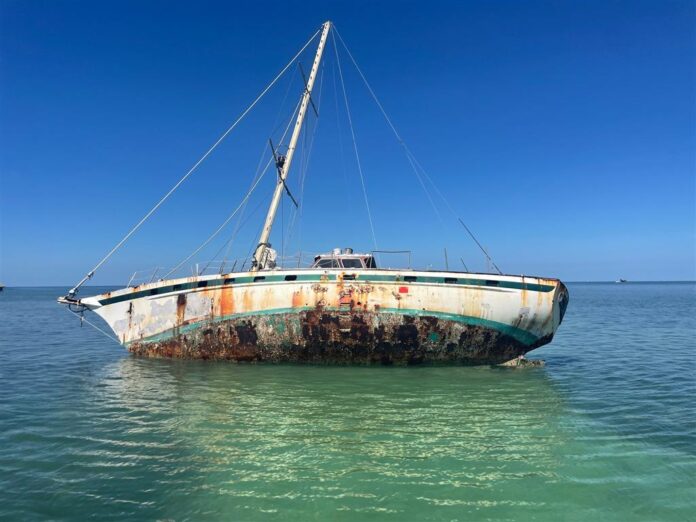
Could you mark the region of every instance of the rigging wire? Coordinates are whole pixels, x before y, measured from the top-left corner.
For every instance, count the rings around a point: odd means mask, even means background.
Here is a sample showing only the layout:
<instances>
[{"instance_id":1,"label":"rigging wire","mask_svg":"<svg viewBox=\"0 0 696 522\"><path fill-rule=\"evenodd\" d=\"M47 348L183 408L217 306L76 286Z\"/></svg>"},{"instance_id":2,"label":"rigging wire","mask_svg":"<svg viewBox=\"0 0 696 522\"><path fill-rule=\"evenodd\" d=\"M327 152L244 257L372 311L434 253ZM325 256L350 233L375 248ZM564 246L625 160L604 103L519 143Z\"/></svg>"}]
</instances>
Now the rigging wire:
<instances>
[{"instance_id":1,"label":"rigging wire","mask_svg":"<svg viewBox=\"0 0 696 522\"><path fill-rule=\"evenodd\" d=\"M479 247L485 255L486 257L491 263L498 273L502 275L502 272L490 256L484 247L480 243L476 238L469 228L464 222L461 218L458 218L461 224Z\"/></svg>"},{"instance_id":2,"label":"rigging wire","mask_svg":"<svg viewBox=\"0 0 696 522\"><path fill-rule=\"evenodd\" d=\"M68 296L74 296L82 285L88 280L92 278L95 272L139 229L142 225L189 177L207 158L241 121L257 104L284 74L316 37L322 29L318 29L288 63L241 114L234 122L191 168L123 238L118 242L106 256L99 261L91 271L87 273L79 283L69 291Z\"/></svg>"},{"instance_id":3,"label":"rigging wire","mask_svg":"<svg viewBox=\"0 0 696 522\"><path fill-rule=\"evenodd\" d=\"M431 185L453 215L466 230L487 258L501 275L502 272L468 227L463 222L451 205L425 170L402 138L386 112L382 104L376 95L346 44L335 25L334 24L332 35L336 34L369 92L398 141L402 146L411 165L415 174L439 217L439 213L434 204L418 173L419 168L423 176Z\"/></svg>"},{"instance_id":4,"label":"rigging wire","mask_svg":"<svg viewBox=\"0 0 696 522\"><path fill-rule=\"evenodd\" d=\"M242 221L248 202L243 207L232 234L231 236L216 253L215 255L204 268L205 271L213 260L215 260L225 246L227 247L221 267L221 271L223 269L232 246L239 232L242 225ZM289 119L286 127L279 141L279 146L284 140L299 109L301 101L300 99L296 105L294 110ZM256 176L258 176L260 175L264 157L269 144L267 142L263 150L257 169ZM256 182L256 177L255 177L252 184ZM277 129L276 125L273 126Z\"/></svg>"},{"instance_id":5,"label":"rigging wire","mask_svg":"<svg viewBox=\"0 0 696 522\"><path fill-rule=\"evenodd\" d=\"M349 189L349 184L345 161L345 156L342 135L341 128L340 115L338 103L338 92L336 80L336 64L334 60L332 70L332 75L334 91L334 96L336 120L337 133L339 148L339 155L345 186L345 192L348 199L348 208L352 208L351 193Z\"/></svg>"},{"instance_id":6,"label":"rigging wire","mask_svg":"<svg viewBox=\"0 0 696 522\"><path fill-rule=\"evenodd\" d=\"M432 206L437 216L441 223L443 222L442 218L423 181L417 170L416 166L414 162L415 158L393 124L387 113L368 82L338 31L334 25L334 29L347 53L360 76L376 104L396 137L399 144L404 148L407 159Z\"/></svg>"},{"instance_id":7,"label":"rigging wire","mask_svg":"<svg viewBox=\"0 0 696 522\"><path fill-rule=\"evenodd\" d=\"M494 261L486 249L482 245L470 229L461 218L457 214L447 199L442 193L429 175L415 157L411 154L414 163L421 171L421 172L426 179L432 186L435 191L440 197L452 214L464 228L469 235L483 253L486 258L501 276L503 273Z\"/></svg>"},{"instance_id":8,"label":"rigging wire","mask_svg":"<svg viewBox=\"0 0 696 522\"><path fill-rule=\"evenodd\" d=\"M252 238L252 243L251 241L250 247L240 270L242 272L246 263L251 257L254 251L258 246L258 237L259 237L264 225L263 220L259 225L257 231ZM273 192L272 190L269 194L269 196L272 196ZM259 206L260 208L260 203Z\"/></svg>"},{"instance_id":9,"label":"rigging wire","mask_svg":"<svg viewBox=\"0 0 696 522\"><path fill-rule=\"evenodd\" d=\"M288 227L288 234L283 243L283 252L288 247L293 235L298 214L300 218L299 226L300 230L298 243L301 245L301 219L303 210L304 196L304 186L307 170L306 156L307 146L307 124L305 121L305 132L303 133L300 160L300 168L299 185L300 189L298 201L299 205L297 207L293 207ZM318 106L320 109L321 99L321 95L319 95Z\"/></svg>"},{"instance_id":10,"label":"rigging wire","mask_svg":"<svg viewBox=\"0 0 696 522\"><path fill-rule=\"evenodd\" d=\"M285 197L281 197L280 206L281 204L281 227L280 225L281 233L281 259L283 258L284 254L285 238L284 222L285 220L284 212L285 214L284 207L284 203Z\"/></svg>"},{"instance_id":11,"label":"rigging wire","mask_svg":"<svg viewBox=\"0 0 696 522\"><path fill-rule=\"evenodd\" d=\"M300 189L299 206L293 208L293 213L288 228L288 236L286 240L289 245L292 238L296 220L299 214L300 239L298 242L301 251L301 226L303 213L304 191L305 183L314 142L319 124L319 118L316 118L314 126L311 133L308 146L306 145L308 133L305 126L305 132L303 135L303 146L301 158L300 179L299 178ZM317 100L317 113L321 109L323 86L323 82L325 71L324 64L326 63L322 61L322 67L321 74L319 78L319 84Z\"/></svg>"},{"instance_id":12,"label":"rigging wire","mask_svg":"<svg viewBox=\"0 0 696 522\"><path fill-rule=\"evenodd\" d=\"M333 45L336 57L338 68L346 110L348 120L351 133L358 170L360 177L369 223L375 250L378 250L377 242L372 218L362 169L354 130L343 76L338 49L334 35L334 32L331 32L334 45ZM335 34L339 34L336 30Z\"/></svg>"},{"instance_id":13,"label":"rigging wire","mask_svg":"<svg viewBox=\"0 0 696 522\"><path fill-rule=\"evenodd\" d=\"M418 167L423 175L433 188L445 204L451 213L463 227L479 248L487 259L501 276L503 273L494 261L486 249L481 244L471 230L457 214L447 199L442 193L435 183L415 157L413 157L414 162Z\"/></svg>"},{"instance_id":14,"label":"rigging wire","mask_svg":"<svg viewBox=\"0 0 696 522\"><path fill-rule=\"evenodd\" d=\"M271 136L275 135L276 132L282 128L282 115L284 111L285 105L288 98L291 90L295 83L297 73L290 75L290 80L287 87L278 111L272 126ZM299 107L300 102L296 105ZM297 111L297 108L294 110Z\"/></svg>"},{"instance_id":15,"label":"rigging wire","mask_svg":"<svg viewBox=\"0 0 696 522\"><path fill-rule=\"evenodd\" d=\"M241 223L240 228L246 225L252 217L254 217L264 202L262 198L252 210L250 213L245 216L243 221L241 215L240 217ZM207 269L215 260L225 246L232 241L233 241L234 237L230 237L221 247L217 252L213 258L207 263L201 272L202 275ZM227 262L227 258L226 257L221 266L220 271L221 274L224 273L224 267ZM235 259L235 265L238 260L239 259Z\"/></svg>"},{"instance_id":16,"label":"rigging wire","mask_svg":"<svg viewBox=\"0 0 696 522\"><path fill-rule=\"evenodd\" d=\"M110 334L90 321L84 317L83 313L79 313L72 310L68 307L66 307L66 311L67 310L74 315L79 318L81 323L85 322L101 333L105 336L114 341L120 345L122 344L116 337Z\"/></svg>"},{"instance_id":17,"label":"rigging wire","mask_svg":"<svg viewBox=\"0 0 696 522\"><path fill-rule=\"evenodd\" d=\"M273 162L273 158L271 157L256 182L248 192L243 200L229 216L223 222L198 248L163 276L164 280L165 279L193 257L212 241L223 228L229 223L250 197L266 173Z\"/></svg>"},{"instance_id":18,"label":"rigging wire","mask_svg":"<svg viewBox=\"0 0 696 522\"><path fill-rule=\"evenodd\" d=\"M224 254L221 266L221 272L223 270L229 255L231 249L240 227L240 224L246 211L248 204L248 200L241 210L240 214L236 221L231 235L218 251L213 258L213 260L217 258L221 251L227 247ZM250 187L254 184L257 178L260 174L262 170L264 160L269 144L265 143L256 169L254 177L251 182ZM205 268L207 270L207 264Z\"/></svg>"},{"instance_id":19,"label":"rigging wire","mask_svg":"<svg viewBox=\"0 0 696 522\"><path fill-rule=\"evenodd\" d=\"M281 125L281 116L291 89L295 82L296 74L290 76L290 80L287 87L272 127L271 136L277 132ZM245 205L242 210L233 230L231 237L225 244L227 247L220 269L222 273L232 246L239 231L240 224L243 218L247 205ZM255 176L258 176L261 170L266 152L270 143L265 142L257 167ZM294 118L294 114L299 110L300 102L299 100L290 119ZM287 128L281 139L281 144L287 132ZM217 258L222 249L218 251L213 259ZM253 184L257 177L250 183Z\"/></svg>"}]
</instances>

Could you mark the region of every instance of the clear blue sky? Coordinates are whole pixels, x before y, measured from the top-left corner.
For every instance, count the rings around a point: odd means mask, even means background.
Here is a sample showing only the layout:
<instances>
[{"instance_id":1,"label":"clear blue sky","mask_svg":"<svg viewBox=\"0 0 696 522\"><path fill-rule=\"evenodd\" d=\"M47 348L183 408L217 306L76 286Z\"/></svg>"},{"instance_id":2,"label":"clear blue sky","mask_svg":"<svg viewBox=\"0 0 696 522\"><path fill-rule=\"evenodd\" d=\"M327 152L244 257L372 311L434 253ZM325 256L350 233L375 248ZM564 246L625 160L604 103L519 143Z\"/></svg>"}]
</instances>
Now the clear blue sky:
<instances>
[{"instance_id":1,"label":"clear blue sky","mask_svg":"<svg viewBox=\"0 0 696 522\"><path fill-rule=\"evenodd\" d=\"M326 18L334 21L407 143L457 211L475 231L504 271L574 280L695 279L696 21L694 1L472 2L183 2L1 1L0 6L0 173L1 251L0 280L11 285L72 284L88 271L196 160ZM200 243L235 207L248 187L268 137L301 93L295 68L161 211L95 276L94 284L124 284L132 270L174 265ZM343 54L342 62L379 248L413 250L416 265L442 267L445 246L454 267L461 255L472 270L486 268L482 255L445 210L438 219L398 146ZM288 251L325 251L337 246L373 249L338 82L332 46L325 60L318 131L307 175L303 218L288 244ZM248 208L257 208L234 243L232 257L245 257L261 222L273 178L268 175ZM290 202L286 199L272 239L276 247L289 233ZM228 230L192 263L212 257L232 231ZM290 186L299 195L298 168L291 175ZM303 58L307 70L313 48Z\"/></svg>"}]
</instances>

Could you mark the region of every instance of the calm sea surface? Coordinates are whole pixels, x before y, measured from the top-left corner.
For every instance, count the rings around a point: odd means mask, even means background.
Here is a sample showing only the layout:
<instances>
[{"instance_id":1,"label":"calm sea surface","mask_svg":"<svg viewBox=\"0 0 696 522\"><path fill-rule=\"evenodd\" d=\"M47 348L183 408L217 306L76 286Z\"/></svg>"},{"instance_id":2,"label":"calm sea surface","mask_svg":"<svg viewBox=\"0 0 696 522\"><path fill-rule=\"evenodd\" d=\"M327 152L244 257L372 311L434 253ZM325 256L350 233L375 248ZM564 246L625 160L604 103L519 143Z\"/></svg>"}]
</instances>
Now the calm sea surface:
<instances>
[{"instance_id":1,"label":"calm sea surface","mask_svg":"<svg viewBox=\"0 0 696 522\"><path fill-rule=\"evenodd\" d=\"M548 362L545 368L525 370L457 367L391 368L273 366L137 359L57 305L54 298L65 289L6 289L0 297L0 520L72 519L259 520L696 520L696 284L570 284L571 304L554 343L531 354Z\"/></svg>"}]
</instances>

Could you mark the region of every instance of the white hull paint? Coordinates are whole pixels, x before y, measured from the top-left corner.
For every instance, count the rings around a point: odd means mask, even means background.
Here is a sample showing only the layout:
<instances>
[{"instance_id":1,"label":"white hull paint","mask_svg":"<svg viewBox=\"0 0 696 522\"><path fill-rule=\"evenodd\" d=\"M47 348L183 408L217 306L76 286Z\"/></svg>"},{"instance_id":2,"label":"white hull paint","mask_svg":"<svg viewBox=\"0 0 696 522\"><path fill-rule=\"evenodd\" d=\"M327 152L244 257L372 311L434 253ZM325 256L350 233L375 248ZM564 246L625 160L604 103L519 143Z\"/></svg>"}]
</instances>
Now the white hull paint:
<instances>
[{"instance_id":1,"label":"white hull paint","mask_svg":"<svg viewBox=\"0 0 696 522\"><path fill-rule=\"evenodd\" d=\"M430 361L480 363L500 362L550 342L562 319L569 298L565 287L559 280L520 276L402 270L342 270L297 269L224 274L163 281L86 298L79 301L103 318L123 344L136 353L152 356L219 358L242 360L303 360L322 363L321 350L328 362L339 356L340 362L387 362ZM339 351L362 349L360 357ZM392 352L402 354L392 361ZM327 345L337 353L325 352Z\"/></svg>"}]
</instances>

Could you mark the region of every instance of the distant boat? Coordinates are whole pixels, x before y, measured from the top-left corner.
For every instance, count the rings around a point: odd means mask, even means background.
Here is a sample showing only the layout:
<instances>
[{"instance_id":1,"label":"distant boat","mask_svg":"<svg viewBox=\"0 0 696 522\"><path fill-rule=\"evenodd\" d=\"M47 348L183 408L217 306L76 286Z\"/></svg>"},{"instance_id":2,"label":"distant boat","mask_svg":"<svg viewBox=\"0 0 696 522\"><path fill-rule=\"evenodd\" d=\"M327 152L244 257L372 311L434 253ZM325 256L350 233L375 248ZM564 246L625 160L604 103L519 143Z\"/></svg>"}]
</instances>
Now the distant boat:
<instances>
[{"instance_id":1,"label":"distant boat","mask_svg":"<svg viewBox=\"0 0 696 522\"><path fill-rule=\"evenodd\" d=\"M311 94L331 25L324 23L315 60L302 94L294 130L285 155L280 155L271 147L279 177L249 271L202 275L154 282L78 299L78 288L93 275L103 261L59 301L80 314L89 309L101 316L129 351L146 356L184 358L223 359L242 361L409 364L424 362L455 362L473 364L504 363L550 342L562 320L569 300L567 288L559 279L499 274L378 268L373 253L357 253L348 247L316 256L310 268L279 267L276 263L276 252L270 246L270 233L282 195L288 191L286 180L308 108L313 105Z\"/></svg>"},{"instance_id":2,"label":"distant boat","mask_svg":"<svg viewBox=\"0 0 696 522\"><path fill-rule=\"evenodd\" d=\"M616 283L627 283L627 280L622 278L619 278L619 279L614 282Z\"/></svg>"}]
</instances>

